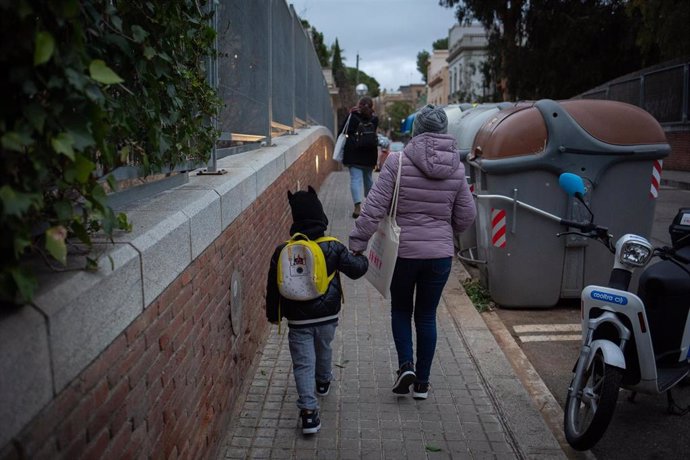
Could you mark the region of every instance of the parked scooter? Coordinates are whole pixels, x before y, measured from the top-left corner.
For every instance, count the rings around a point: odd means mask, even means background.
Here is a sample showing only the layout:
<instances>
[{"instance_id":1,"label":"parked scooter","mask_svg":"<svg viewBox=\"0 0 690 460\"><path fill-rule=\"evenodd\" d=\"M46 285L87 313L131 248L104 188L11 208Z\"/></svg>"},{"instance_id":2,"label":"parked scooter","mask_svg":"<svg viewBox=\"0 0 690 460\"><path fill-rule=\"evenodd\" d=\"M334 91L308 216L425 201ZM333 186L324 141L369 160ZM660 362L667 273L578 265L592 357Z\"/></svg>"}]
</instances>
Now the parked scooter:
<instances>
[{"instance_id":1,"label":"parked scooter","mask_svg":"<svg viewBox=\"0 0 690 460\"><path fill-rule=\"evenodd\" d=\"M613 416L620 388L632 391L631 401L636 393L659 394L666 393L669 412L679 415L690 413L690 407L680 408L671 396L671 389L686 378L690 371L690 208L681 208L669 228L673 247L654 248L644 237L631 234L623 235L615 244L607 228L595 224L592 212L584 200L585 188L582 178L574 174L564 173L559 178L559 183L566 193L580 202L590 214L589 223L567 220L530 205L502 195L481 195L477 198L505 201L571 228L557 236L578 235L602 242L615 256L608 286L587 285L581 293L582 317L582 345L568 392L564 413L564 429L567 441L575 450L587 450L594 446L604 434ZM639 278L637 295L629 290L634 270L645 266L655 256L661 258L660 262L646 268Z\"/></svg>"},{"instance_id":2,"label":"parked scooter","mask_svg":"<svg viewBox=\"0 0 690 460\"><path fill-rule=\"evenodd\" d=\"M671 389L689 375L690 367L690 207L680 210L670 227L673 247L654 248L644 237L631 234L623 235L614 246L606 228L594 225L592 215L589 223L561 222L576 230L558 235L575 234L601 241L615 256L608 286L586 286L581 295L582 309L583 342L568 392L564 414L564 429L567 441L576 450L588 450L600 440L612 419L620 387L632 391L631 401L636 393L659 394L666 393L669 412L680 415L690 412L690 407L680 408L671 396ZM580 177L566 172L559 181L565 191L583 204L584 186ZM634 269L643 267L655 256L663 260L647 268L640 276L637 295L629 290Z\"/></svg>"}]
</instances>

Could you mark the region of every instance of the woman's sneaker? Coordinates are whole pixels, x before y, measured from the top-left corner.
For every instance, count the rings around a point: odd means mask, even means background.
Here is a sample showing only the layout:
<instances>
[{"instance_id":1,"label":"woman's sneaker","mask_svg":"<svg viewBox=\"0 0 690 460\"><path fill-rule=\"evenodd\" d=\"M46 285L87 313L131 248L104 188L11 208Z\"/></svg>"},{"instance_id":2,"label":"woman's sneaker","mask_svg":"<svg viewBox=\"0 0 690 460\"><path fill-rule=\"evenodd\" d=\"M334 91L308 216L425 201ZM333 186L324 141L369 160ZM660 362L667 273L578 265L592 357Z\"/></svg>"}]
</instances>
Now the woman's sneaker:
<instances>
[{"instance_id":1,"label":"woman's sneaker","mask_svg":"<svg viewBox=\"0 0 690 460\"><path fill-rule=\"evenodd\" d=\"M412 385L416 378L416 375L412 363L405 363L397 372L397 378L392 389L393 393L400 394L408 394L410 385Z\"/></svg>"},{"instance_id":2,"label":"woman's sneaker","mask_svg":"<svg viewBox=\"0 0 690 460\"><path fill-rule=\"evenodd\" d=\"M319 432L321 426L319 414L318 410L310 410L302 409L300 414L302 421L302 430L303 434L313 434Z\"/></svg>"},{"instance_id":3,"label":"woman's sneaker","mask_svg":"<svg viewBox=\"0 0 690 460\"><path fill-rule=\"evenodd\" d=\"M329 394L330 386L330 382L322 382L316 381L316 392L318 396L325 396Z\"/></svg>"},{"instance_id":4,"label":"woman's sneaker","mask_svg":"<svg viewBox=\"0 0 690 460\"><path fill-rule=\"evenodd\" d=\"M413 385L413 398L419 400L423 400L427 399L430 386L430 383L423 383L415 382Z\"/></svg>"}]
</instances>

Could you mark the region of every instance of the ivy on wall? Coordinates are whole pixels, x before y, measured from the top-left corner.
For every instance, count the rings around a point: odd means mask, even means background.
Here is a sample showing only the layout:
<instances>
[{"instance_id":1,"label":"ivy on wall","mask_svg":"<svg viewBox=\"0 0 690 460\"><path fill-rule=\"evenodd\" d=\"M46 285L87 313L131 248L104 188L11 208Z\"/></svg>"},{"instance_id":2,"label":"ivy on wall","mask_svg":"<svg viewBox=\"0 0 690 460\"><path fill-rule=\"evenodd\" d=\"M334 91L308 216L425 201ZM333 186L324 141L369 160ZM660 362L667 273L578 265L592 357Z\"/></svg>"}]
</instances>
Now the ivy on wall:
<instances>
[{"instance_id":1,"label":"ivy on wall","mask_svg":"<svg viewBox=\"0 0 690 460\"><path fill-rule=\"evenodd\" d=\"M68 246L72 241L91 247L93 235L100 231L111 238L114 230L132 228L125 215L116 215L106 202L106 191L117 187L109 173L121 165L139 166L147 175L188 161L205 162L218 135L209 122L219 111L220 101L206 80L204 64L214 53L215 30L210 26L207 1L127 0L0 0L0 67L3 71L0 102L0 301L4 306L29 302L38 286L35 277L22 261L29 256L39 254L56 267L65 266ZM87 268L94 268L97 262L87 256Z\"/></svg>"}]
</instances>

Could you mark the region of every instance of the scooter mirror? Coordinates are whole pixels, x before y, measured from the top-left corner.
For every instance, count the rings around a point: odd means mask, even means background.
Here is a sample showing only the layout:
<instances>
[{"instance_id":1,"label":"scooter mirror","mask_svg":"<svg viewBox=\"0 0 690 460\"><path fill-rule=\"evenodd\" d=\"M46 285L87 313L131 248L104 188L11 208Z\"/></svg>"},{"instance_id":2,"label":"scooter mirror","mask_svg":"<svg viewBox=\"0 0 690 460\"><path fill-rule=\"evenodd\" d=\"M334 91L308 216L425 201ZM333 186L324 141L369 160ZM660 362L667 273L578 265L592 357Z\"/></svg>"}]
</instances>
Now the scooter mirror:
<instances>
[{"instance_id":1,"label":"scooter mirror","mask_svg":"<svg viewBox=\"0 0 690 460\"><path fill-rule=\"evenodd\" d=\"M581 177L575 174L571 173L562 173L559 178L559 184L564 191L570 196L576 197L579 195L580 197L584 196L585 192L585 188L584 183Z\"/></svg>"}]
</instances>

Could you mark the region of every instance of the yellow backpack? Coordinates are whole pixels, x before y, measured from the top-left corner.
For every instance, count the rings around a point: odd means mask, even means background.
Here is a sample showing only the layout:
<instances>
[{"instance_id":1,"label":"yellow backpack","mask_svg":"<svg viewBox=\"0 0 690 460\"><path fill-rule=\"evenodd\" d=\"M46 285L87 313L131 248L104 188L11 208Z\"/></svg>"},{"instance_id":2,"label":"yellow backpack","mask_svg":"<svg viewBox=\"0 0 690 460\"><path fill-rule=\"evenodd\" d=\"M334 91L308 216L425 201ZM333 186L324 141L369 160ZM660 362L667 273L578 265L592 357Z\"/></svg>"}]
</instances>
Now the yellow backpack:
<instances>
[{"instance_id":1,"label":"yellow backpack","mask_svg":"<svg viewBox=\"0 0 690 460\"><path fill-rule=\"evenodd\" d=\"M278 258L277 277L279 291L282 296L288 299L302 301L315 299L326 293L330 282L335 275L335 271L329 276L327 272L325 257L318 243L329 241L339 241L333 237L321 237L315 240L311 240L305 235L301 233L295 233L281 251Z\"/></svg>"}]
</instances>

